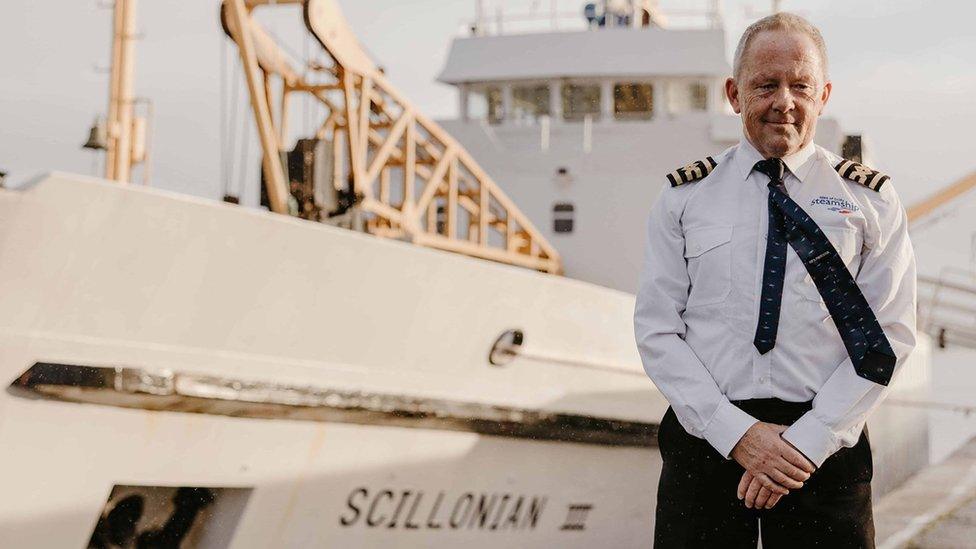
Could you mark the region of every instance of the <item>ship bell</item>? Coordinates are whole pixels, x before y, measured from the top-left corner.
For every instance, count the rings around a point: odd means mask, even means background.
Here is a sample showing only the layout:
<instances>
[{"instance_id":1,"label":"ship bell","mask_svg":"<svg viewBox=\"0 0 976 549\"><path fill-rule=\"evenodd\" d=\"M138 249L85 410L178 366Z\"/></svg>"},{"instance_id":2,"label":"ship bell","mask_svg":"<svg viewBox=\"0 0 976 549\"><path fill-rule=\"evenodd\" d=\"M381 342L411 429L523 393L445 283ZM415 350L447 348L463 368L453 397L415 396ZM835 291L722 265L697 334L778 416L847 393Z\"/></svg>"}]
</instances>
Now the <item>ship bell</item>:
<instances>
[{"instance_id":1,"label":"ship bell","mask_svg":"<svg viewBox=\"0 0 976 549\"><path fill-rule=\"evenodd\" d=\"M83 144L82 148L96 150L105 150L107 147L107 134L105 125L101 120L96 119L91 128L87 141Z\"/></svg>"}]
</instances>

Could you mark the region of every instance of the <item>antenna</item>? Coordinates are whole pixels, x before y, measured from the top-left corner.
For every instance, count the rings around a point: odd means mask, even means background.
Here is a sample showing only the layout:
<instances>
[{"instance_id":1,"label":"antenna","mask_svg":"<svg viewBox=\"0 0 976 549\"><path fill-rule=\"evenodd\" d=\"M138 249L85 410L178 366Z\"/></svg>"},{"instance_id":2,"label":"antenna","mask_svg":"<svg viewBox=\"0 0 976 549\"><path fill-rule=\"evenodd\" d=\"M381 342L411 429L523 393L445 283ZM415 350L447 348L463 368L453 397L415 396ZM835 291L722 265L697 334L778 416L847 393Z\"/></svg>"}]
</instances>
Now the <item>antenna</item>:
<instances>
[{"instance_id":1,"label":"antenna","mask_svg":"<svg viewBox=\"0 0 976 549\"><path fill-rule=\"evenodd\" d=\"M724 28L724 17L722 0L711 0L711 6L710 21L712 28L719 29Z\"/></svg>"}]
</instances>

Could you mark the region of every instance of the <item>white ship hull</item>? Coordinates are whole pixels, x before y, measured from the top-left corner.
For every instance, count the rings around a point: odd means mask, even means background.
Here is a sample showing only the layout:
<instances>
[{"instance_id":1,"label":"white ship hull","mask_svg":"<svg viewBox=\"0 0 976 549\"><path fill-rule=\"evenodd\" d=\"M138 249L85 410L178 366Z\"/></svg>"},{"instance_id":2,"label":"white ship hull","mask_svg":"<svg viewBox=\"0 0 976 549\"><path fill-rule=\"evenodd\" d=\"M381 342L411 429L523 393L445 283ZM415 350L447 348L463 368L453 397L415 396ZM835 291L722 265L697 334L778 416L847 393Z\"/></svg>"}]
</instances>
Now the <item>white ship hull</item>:
<instances>
[{"instance_id":1,"label":"white ship hull","mask_svg":"<svg viewBox=\"0 0 976 549\"><path fill-rule=\"evenodd\" d=\"M4 547L42 548L84 547L113 486L195 486L246 489L214 510L199 546L244 548L375 547L494 547L503 544L519 547L592 547L603 541L613 547L645 546L653 524L654 488L661 465L656 450L512 439L441 430L279 420L245 419L207 415L141 411L42 401L4 403L4 492L0 533ZM570 505L593 506L575 519Z\"/></svg>"},{"instance_id":2,"label":"white ship hull","mask_svg":"<svg viewBox=\"0 0 976 549\"><path fill-rule=\"evenodd\" d=\"M4 547L85 547L108 500L141 491L149 497L138 530L157 528L170 513L171 486L212 488L217 500L194 525L189 538L199 547L499 547L640 547L650 543L659 460L652 433L667 404L641 370L632 335L633 296L589 284L224 204L56 173L20 190L0 190L0 370L6 390L0 396L0 539ZM883 407L871 424L877 469L901 474L921 466L926 429L911 409ZM525 332L524 354L505 366L492 366L487 359L496 338L510 328ZM927 349L922 349L894 389L902 395L924 390L927 380ZM78 377L74 386L41 375L44 364Z\"/></svg>"}]
</instances>

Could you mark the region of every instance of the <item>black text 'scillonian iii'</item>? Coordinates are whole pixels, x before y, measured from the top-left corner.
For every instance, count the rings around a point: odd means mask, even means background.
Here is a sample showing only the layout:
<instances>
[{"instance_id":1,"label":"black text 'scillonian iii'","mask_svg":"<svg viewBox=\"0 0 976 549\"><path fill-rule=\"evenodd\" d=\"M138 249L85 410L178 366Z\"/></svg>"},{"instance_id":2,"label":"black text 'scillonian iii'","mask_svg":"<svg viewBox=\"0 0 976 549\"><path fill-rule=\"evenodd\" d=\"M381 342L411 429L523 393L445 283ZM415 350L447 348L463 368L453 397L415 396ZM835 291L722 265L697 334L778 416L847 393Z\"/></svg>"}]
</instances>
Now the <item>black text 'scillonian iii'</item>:
<instances>
[{"instance_id":1,"label":"black text 'scillonian iii'","mask_svg":"<svg viewBox=\"0 0 976 549\"><path fill-rule=\"evenodd\" d=\"M657 431L663 464L657 494L655 548L755 548L760 538L765 549L808 547L874 547L874 527L871 501L872 457L865 421L887 395L887 388L915 346L915 260L903 207L887 176L815 145L816 122L832 92L825 45L818 30L799 16L779 13L752 24L741 36L725 91L733 110L741 115L743 136L737 145L672 172L650 215L645 256L634 313L635 338L647 373L671 404Z\"/></svg>"}]
</instances>

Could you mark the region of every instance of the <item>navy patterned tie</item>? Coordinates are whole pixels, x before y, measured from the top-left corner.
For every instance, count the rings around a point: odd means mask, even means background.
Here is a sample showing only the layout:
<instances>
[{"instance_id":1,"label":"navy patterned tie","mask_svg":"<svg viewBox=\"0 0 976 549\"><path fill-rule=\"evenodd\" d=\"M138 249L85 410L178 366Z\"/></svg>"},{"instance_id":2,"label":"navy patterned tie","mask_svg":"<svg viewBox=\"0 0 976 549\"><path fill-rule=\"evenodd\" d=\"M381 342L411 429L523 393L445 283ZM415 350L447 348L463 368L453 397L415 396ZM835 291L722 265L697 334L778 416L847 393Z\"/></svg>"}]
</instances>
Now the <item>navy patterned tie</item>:
<instances>
[{"instance_id":1,"label":"navy patterned tie","mask_svg":"<svg viewBox=\"0 0 976 549\"><path fill-rule=\"evenodd\" d=\"M769 226L759 320L754 344L762 355L774 346L781 302L785 265L786 241L795 250L815 284L839 333L858 376L885 386L890 382L896 359L889 342L875 316L842 258L816 223L786 193L783 184L785 166L780 159L769 159L756 164L755 169L769 176Z\"/></svg>"},{"instance_id":2,"label":"navy patterned tie","mask_svg":"<svg viewBox=\"0 0 976 549\"><path fill-rule=\"evenodd\" d=\"M787 242L782 214L774 202L773 189L784 185L785 164L781 160L776 158L758 162L753 169L770 177L769 184L767 245L765 256L759 317L754 341L754 345L760 354L764 354L775 346L780 312L786 262Z\"/></svg>"}]
</instances>

